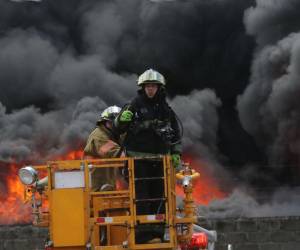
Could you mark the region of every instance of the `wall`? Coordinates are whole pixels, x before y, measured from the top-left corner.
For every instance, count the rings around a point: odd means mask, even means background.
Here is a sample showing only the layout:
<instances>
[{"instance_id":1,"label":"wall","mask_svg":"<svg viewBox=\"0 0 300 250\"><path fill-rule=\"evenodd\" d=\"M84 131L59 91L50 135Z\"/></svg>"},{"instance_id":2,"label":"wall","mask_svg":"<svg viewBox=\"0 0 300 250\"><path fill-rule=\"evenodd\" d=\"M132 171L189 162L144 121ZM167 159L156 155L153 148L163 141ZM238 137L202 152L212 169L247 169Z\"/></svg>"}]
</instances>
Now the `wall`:
<instances>
[{"instance_id":1,"label":"wall","mask_svg":"<svg viewBox=\"0 0 300 250\"><path fill-rule=\"evenodd\" d=\"M199 223L202 227L215 230L218 232L218 241L215 250L227 250L227 245L232 244L234 250L300 250L300 217L282 217L274 218L262 218L240 219L205 220L200 220ZM38 250L43 249L43 244L47 234L47 230L44 228L38 228L27 225L23 226L0 226L0 250Z\"/></svg>"},{"instance_id":2,"label":"wall","mask_svg":"<svg viewBox=\"0 0 300 250\"><path fill-rule=\"evenodd\" d=\"M22 226L0 226L0 250L44 250L43 245L44 247L44 242L47 236L47 228L39 228L28 225L24 225Z\"/></svg>"},{"instance_id":3,"label":"wall","mask_svg":"<svg viewBox=\"0 0 300 250\"><path fill-rule=\"evenodd\" d=\"M274 217L270 218L262 218L240 219L235 219L199 221L199 224L204 228L217 230L218 236L218 241L216 246L216 250L227 250L227 245L232 244L234 250L300 250L300 217L281 217L277 218Z\"/></svg>"}]
</instances>

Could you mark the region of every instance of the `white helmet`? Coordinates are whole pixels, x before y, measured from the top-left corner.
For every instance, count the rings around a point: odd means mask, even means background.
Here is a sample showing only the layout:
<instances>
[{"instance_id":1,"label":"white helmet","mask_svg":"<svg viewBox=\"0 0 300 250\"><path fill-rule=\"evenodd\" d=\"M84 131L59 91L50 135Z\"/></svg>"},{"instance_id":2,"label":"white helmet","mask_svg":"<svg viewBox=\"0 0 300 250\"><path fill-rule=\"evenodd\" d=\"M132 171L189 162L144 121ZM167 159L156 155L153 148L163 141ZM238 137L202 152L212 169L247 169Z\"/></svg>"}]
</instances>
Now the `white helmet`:
<instances>
[{"instance_id":1,"label":"white helmet","mask_svg":"<svg viewBox=\"0 0 300 250\"><path fill-rule=\"evenodd\" d=\"M99 118L98 122L107 121L113 121L119 113L121 110L121 108L117 106L113 105L115 106L110 106L104 110L101 114L100 119Z\"/></svg>"},{"instance_id":2,"label":"white helmet","mask_svg":"<svg viewBox=\"0 0 300 250\"><path fill-rule=\"evenodd\" d=\"M148 69L142 74L138 77L137 85L140 86L147 83L156 83L165 86L166 84L164 76L157 71L156 71L152 69Z\"/></svg>"}]
</instances>

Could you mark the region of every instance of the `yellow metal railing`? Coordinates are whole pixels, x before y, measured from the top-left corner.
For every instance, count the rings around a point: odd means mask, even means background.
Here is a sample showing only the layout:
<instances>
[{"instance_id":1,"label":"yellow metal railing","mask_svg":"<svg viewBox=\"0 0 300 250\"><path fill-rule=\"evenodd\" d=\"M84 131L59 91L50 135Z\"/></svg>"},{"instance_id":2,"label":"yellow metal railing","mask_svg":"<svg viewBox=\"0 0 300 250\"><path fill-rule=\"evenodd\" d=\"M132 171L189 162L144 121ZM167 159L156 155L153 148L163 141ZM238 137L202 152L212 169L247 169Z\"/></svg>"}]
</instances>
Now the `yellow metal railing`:
<instances>
[{"instance_id":1,"label":"yellow metal railing","mask_svg":"<svg viewBox=\"0 0 300 250\"><path fill-rule=\"evenodd\" d=\"M176 249L178 242L178 226L183 225L190 227L195 222L196 218L191 210L187 217L180 218L176 216L176 198L175 187L176 183L175 172L169 155L164 156L150 157L97 159L62 161L50 161L45 165L35 166L35 170L47 170L48 183L47 188L43 191L49 200L49 208L50 216L44 222L48 220L50 236L50 240L56 234L57 226L51 216L54 208L57 217L63 219L63 215L58 215L60 206L55 205L58 201L64 203L63 197L57 195L54 173L64 171L82 171L84 174L84 185L81 189L83 202L85 203L83 207L84 213L82 218L84 227L84 244L91 243L92 249L99 250L134 249ZM137 215L135 181L135 162L141 160L146 160L153 161L161 161L163 169L163 179L165 212L156 217L153 215ZM123 168L128 167L128 186L123 190L101 191L94 191L91 187L91 174L95 169L108 168ZM135 233L135 229L138 224L163 224L169 236L169 240L163 243L153 244L136 244ZM63 209L70 209L71 214L74 204L70 202L70 206L62 206ZM105 234L106 235L105 242L100 238ZM187 240L191 235L182 238ZM189 192L189 202L192 199ZM60 200L55 200L58 196ZM74 201L77 201L75 196Z\"/></svg>"}]
</instances>

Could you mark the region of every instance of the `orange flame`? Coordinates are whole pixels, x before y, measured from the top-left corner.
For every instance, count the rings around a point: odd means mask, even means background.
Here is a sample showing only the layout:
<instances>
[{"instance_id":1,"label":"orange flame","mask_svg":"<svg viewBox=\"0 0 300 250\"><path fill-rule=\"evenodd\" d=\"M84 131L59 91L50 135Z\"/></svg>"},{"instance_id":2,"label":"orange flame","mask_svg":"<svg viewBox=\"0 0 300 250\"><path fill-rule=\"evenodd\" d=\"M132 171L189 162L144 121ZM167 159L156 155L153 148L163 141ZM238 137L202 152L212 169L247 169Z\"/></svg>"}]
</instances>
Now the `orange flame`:
<instances>
[{"instance_id":1,"label":"orange flame","mask_svg":"<svg viewBox=\"0 0 300 250\"><path fill-rule=\"evenodd\" d=\"M7 169L4 177L5 179L5 185L1 190L1 182L0 185L0 224L18 224L31 223L32 220L30 204L24 204L23 200L24 190L25 187L21 183L18 178L17 173L22 164L4 164ZM197 204L207 204L214 199L221 199L227 196L227 193L222 192L217 182L206 169L206 165L190 157L186 161L190 162L191 166L200 173L200 180L195 182L194 187L194 198ZM80 149L75 151L72 151L63 156L56 157L56 160L75 160L82 159L83 153ZM176 190L177 195L184 196L183 191L181 187L177 185ZM43 209L48 206L44 203Z\"/></svg>"},{"instance_id":2,"label":"orange flame","mask_svg":"<svg viewBox=\"0 0 300 250\"><path fill-rule=\"evenodd\" d=\"M1 181L0 184L0 225L7 224L24 224L32 222L31 207L29 203L24 204L24 190L25 186L19 181L18 174L18 169L24 164L4 164L0 167L4 167L7 169L4 176L5 180L4 186L1 189ZM67 154L63 156L55 157L57 158L53 160L77 160L82 158L83 153L82 150L72 151ZM44 200L45 202L42 209L45 210L47 206L47 201Z\"/></svg>"},{"instance_id":3,"label":"orange flame","mask_svg":"<svg viewBox=\"0 0 300 250\"><path fill-rule=\"evenodd\" d=\"M71 151L65 155L58 157L55 159L53 160L79 160L83 158L83 151L81 150L73 150L75 151Z\"/></svg>"},{"instance_id":4,"label":"orange flame","mask_svg":"<svg viewBox=\"0 0 300 250\"><path fill-rule=\"evenodd\" d=\"M208 205L212 200L225 198L228 194L222 191L217 180L206 169L208 169L206 164L189 156L185 156L184 161L189 163L193 169L194 169L200 173L200 178L194 182L194 186L193 195L195 202L202 205ZM184 196L184 194L183 190L181 186L177 185L176 188L176 193L180 196Z\"/></svg>"},{"instance_id":5,"label":"orange flame","mask_svg":"<svg viewBox=\"0 0 300 250\"><path fill-rule=\"evenodd\" d=\"M12 224L29 223L31 220L31 209L30 204L23 204L24 186L20 182L17 175L17 171L19 167L15 164L11 164L8 166L6 166L9 172L5 177L6 179L6 190L1 190L0 201L0 224Z\"/></svg>"}]
</instances>

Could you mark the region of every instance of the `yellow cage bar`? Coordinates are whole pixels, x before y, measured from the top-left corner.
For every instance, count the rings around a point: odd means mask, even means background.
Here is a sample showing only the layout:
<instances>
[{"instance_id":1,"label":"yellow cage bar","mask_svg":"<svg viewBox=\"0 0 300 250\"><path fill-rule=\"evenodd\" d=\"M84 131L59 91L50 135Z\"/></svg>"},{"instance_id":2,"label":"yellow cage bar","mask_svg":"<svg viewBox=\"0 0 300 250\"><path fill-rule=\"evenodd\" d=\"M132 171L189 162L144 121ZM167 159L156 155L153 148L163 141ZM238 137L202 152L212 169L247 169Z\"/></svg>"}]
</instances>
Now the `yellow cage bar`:
<instances>
[{"instance_id":1,"label":"yellow cage bar","mask_svg":"<svg viewBox=\"0 0 300 250\"><path fill-rule=\"evenodd\" d=\"M50 249L65 249L63 250L74 249L113 250L127 249L131 250L140 249L165 249L173 250L178 249L178 240L177 225L192 224L196 218L180 218L176 216L175 172L169 155L164 156L148 157L100 159L84 160L58 161L49 161L46 165L40 166L36 166L36 169L42 170L47 170L48 184L44 191L49 200L49 215L47 218L49 226L49 238L52 245ZM163 169L163 180L165 212L161 214L137 215L135 181L135 163L140 160L155 161L160 162ZM101 169L104 168L128 168L128 186L123 190L101 191L94 191L91 187L91 174L96 169ZM135 229L138 224L143 224L152 225L156 224L163 225L165 232L169 237L165 242L153 244L137 244L135 237Z\"/></svg>"}]
</instances>

